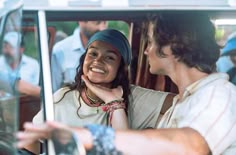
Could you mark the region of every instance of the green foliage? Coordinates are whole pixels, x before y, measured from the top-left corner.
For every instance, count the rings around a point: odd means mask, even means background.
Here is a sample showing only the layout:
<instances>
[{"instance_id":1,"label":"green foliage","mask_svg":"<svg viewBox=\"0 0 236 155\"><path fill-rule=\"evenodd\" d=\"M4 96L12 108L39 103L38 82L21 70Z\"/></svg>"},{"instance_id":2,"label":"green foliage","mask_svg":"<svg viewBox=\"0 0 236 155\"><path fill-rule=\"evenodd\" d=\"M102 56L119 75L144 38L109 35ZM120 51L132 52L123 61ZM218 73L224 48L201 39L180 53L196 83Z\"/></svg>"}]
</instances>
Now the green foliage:
<instances>
[{"instance_id":1,"label":"green foliage","mask_svg":"<svg viewBox=\"0 0 236 155\"><path fill-rule=\"evenodd\" d=\"M124 33L125 36L128 37L129 31L129 27L128 23L127 23L123 21L109 21L108 24L108 28L113 28L119 30Z\"/></svg>"},{"instance_id":2,"label":"green foliage","mask_svg":"<svg viewBox=\"0 0 236 155\"><path fill-rule=\"evenodd\" d=\"M225 31L224 33L224 29L220 28L217 28L216 31L216 35L215 33L216 40L221 40L224 35Z\"/></svg>"},{"instance_id":3,"label":"green foliage","mask_svg":"<svg viewBox=\"0 0 236 155\"><path fill-rule=\"evenodd\" d=\"M28 32L24 34L24 42L25 46L23 47L25 47L24 54L25 54L34 58L38 60L39 54L38 46L37 44L37 40L35 40L36 36L35 38L35 32Z\"/></svg>"},{"instance_id":4,"label":"green foliage","mask_svg":"<svg viewBox=\"0 0 236 155\"><path fill-rule=\"evenodd\" d=\"M38 39L36 35L36 32L25 32L24 36L25 46L25 54L34 58L38 60L39 54ZM50 22L49 21L48 26L53 27L55 27L56 31L60 31L59 30L64 32L68 35L74 34L73 33L74 29L78 26L77 22L71 22L65 21L67 22ZM108 24L108 28L112 28L117 29L124 33L125 36L128 37L129 31L129 26L126 22L122 21L109 21Z\"/></svg>"},{"instance_id":5,"label":"green foliage","mask_svg":"<svg viewBox=\"0 0 236 155\"><path fill-rule=\"evenodd\" d=\"M69 35L73 34L74 29L78 26L78 23L76 22L49 22L48 25L49 26L55 27L58 32L59 30L64 32Z\"/></svg>"}]
</instances>

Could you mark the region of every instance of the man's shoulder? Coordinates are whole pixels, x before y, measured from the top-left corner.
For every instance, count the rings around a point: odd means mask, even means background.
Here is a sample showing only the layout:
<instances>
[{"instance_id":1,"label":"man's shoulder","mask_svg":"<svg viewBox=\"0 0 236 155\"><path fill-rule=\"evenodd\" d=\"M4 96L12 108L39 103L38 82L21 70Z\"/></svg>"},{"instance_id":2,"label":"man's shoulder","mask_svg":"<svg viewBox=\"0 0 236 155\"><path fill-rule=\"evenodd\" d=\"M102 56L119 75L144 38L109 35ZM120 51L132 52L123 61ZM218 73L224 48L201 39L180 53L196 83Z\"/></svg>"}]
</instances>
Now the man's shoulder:
<instances>
[{"instance_id":1,"label":"man's shoulder","mask_svg":"<svg viewBox=\"0 0 236 155\"><path fill-rule=\"evenodd\" d=\"M52 52L55 53L61 51L63 51L63 49L69 49L67 48L72 46L71 45L74 40L74 35L71 35L66 38L56 43L53 47L53 48Z\"/></svg>"},{"instance_id":2,"label":"man's shoulder","mask_svg":"<svg viewBox=\"0 0 236 155\"><path fill-rule=\"evenodd\" d=\"M0 56L0 74L1 72L3 76L4 75L9 72L9 66L5 61L3 56Z\"/></svg>"},{"instance_id":3,"label":"man's shoulder","mask_svg":"<svg viewBox=\"0 0 236 155\"><path fill-rule=\"evenodd\" d=\"M4 61L4 57L2 56L0 56L0 64L1 66L5 64Z\"/></svg>"},{"instance_id":4,"label":"man's shoulder","mask_svg":"<svg viewBox=\"0 0 236 155\"><path fill-rule=\"evenodd\" d=\"M64 44L69 42L73 39L73 35L71 35L62 40L56 43L55 46L59 46L64 45Z\"/></svg>"},{"instance_id":5,"label":"man's shoulder","mask_svg":"<svg viewBox=\"0 0 236 155\"><path fill-rule=\"evenodd\" d=\"M35 66L36 64L38 66L39 65L37 60L36 59L26 55L22 55L22 60L23 58L24 63L30 64ZM33 67L33 66L32 65L32 67Z\"/></svg>"},{"instance_id":6,"label":"man's shoulder","mask_svg":"<svg viewBox=\"0 0 236 155\"><path fill-rule=\"evenodd\" d=\"M210 98L219 99L224 99L228 97L236 99L236 86L232 84L232 83L228 81L228 75L225 73L216 73L209 75L209 76L199 84L199 86L194 94L196 94L193 96L204 96L205 99L206 97L206 96Z\"/></svg>"}]
</instances>

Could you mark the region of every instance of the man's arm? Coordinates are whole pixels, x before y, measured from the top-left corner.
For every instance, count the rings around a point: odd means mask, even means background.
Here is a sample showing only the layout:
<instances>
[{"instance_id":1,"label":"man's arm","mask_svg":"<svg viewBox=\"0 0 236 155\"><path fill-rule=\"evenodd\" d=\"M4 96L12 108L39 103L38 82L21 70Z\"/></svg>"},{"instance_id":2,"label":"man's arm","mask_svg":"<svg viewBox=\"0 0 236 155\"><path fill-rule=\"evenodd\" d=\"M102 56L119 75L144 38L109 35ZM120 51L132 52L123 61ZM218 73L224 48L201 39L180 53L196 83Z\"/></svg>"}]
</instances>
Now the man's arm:
<instances>
[{"instance_id":1,"label":"man's arm","mask_svg":"<svg viewBox=\"0 0 236 155\"><path fill-rule=\"evenodd\" d=\"M56 53L57 53L55 49L54 48L52 53L51 60L51 70L52 84L53 92L54 92L60 88L63 81L63 75L62 70L60 66L62 66L59 64L62 63L62 62L62 60L61 61L60 63L60 61L61 60L58 60L63 58L62 57L62 55L59 55L59 58L57 56Z\"/></svg>"},{"instance_id":2,"label":"man's arm","mask_svg":"<svg viewBox=\"0 0 236 155\"><path fill-rule=\"evenodd\" d=\"M40 73L40 69L39 64L36 60L34 67L35 73L34 78L34 82L32 82L36 85L39 85Z\"/></svg>"},{"instance_id":3,"label":"man's arm","mask_svg":"<svg viewBox=\"0 0 236 155\"><path fill-rule=\"evenodd\" d=\"M126 132L122 131L117 131L116 134L115 144L118 150L122 151L124 154L135 155L140 154L157 155L155 154L162 155L167 155L165 154L172 155L205 155L209 154L209 149L207 144L203 137L196 131L190 128L181 128L179 129L162 129L152 130L154 129L139 131L130 131Z\"/></svg>"},{"instance_id":4,"label":"man's arm","mask_svg":"<svg viewBox=\"0 0 236 155\"><path fill-rule=\"evenodd\" d=\"M114 140L115 147L125 155L142 155L146 154L151 155L197 155L208 155L210 151L209 150L208 145L202 136L196 131L190 128L183 128L177 129L171 128L173 129L157 129L135 130L119 130L115 131L115 142ZM88 129L82 128L71 128L63 124L55 122L49 122L39 125L34 125L31 123L26 123L24 126L27 132L20 132L17 134L18 142L17 146L20 148L24 147L40 139L49 139L51 134L54 129L60 129L67 130L75 132L78 137L79 142L84 145L86 150L90 150L93 146L93 137L91 133ZM101 136L102 134L96 134ZM102 137L96 137L99 139Z\"/></svg>"},{"instance_id":5,"label":"man's arm","mask_svg":"<svg viewBox=\"0 0 236 155\"><path fill-rule=\"evenodd\" d=\"M40 97L40 93L41 89L40 86L37 86L33 85L30 83L26 81L20 79L16 84L16 88L19 93L25 94L33 96Z\"/></svg>"},{"instance_id":6,"label":"man's arm","mask_svg":"<svg viewBox=\"0 0 236 155\"><path fill-rule=\"evenodd\" d=\"M125 107L122 108L122 103L116 102L118 100L122 99L123 91L120 85L117 88L109 89L105 87L99 86L95 85L97 84L93 84L83 75L82 74L82 78L88 88L100 98L107 104L111 103L113 101L116 101L115 102L113 102L115 106L113 106L114 109L111 108L109 114L110 115L108 119L109 122L114 129L127 129L128 127L128 123L127 116L125 111ZM116 109L115 107L119 106L120 104L120 108ZM111 118L111 123L110 121ZM114 112L111 112L112 111Z\"/></svg>"}]
</instances>

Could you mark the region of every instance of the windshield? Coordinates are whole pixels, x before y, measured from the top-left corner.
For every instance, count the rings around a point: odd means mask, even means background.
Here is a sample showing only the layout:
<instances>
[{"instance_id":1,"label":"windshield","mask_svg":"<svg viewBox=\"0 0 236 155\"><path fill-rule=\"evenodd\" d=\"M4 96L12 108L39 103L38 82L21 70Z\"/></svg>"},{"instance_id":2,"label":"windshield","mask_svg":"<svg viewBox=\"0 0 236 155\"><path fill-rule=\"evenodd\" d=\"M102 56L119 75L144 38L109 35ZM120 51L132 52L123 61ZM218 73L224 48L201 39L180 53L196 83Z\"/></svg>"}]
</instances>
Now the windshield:
<instances>
[{"instance_id":1,"label":"windshield","mask_svg":"<svg viewBox=\"0 0 236 155\"><path fill-rule=\"evenodd\" d=\"M1 154L7 155L11 155L16 154L16 150L13 145L15 141L13 133L15 133L18 129L18 98L17 93L15 90L17 82L19 78L18 74L18 70L20 54L20 50L19 50L21 38L21 18L22 14L21 5L21 0L0 0L0 60L0 150Z\"/></svg>"}]
</instances>

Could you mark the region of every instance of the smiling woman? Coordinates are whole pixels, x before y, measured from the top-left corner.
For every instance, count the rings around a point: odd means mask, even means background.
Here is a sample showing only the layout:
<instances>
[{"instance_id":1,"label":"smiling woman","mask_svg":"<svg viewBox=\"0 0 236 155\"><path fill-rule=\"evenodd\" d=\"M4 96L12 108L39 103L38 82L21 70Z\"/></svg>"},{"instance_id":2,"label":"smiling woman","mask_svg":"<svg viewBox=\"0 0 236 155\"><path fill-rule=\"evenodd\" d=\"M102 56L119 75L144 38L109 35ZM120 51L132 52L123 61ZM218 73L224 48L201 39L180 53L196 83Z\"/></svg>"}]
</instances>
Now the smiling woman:
<instances>
[{"instance_id":1,"label":"smiling woman","mask_svg":"<svg viewBox=\"0 0 236 155\"><path fill-rule=\"evenodd\" d=\"M126 114L126 108L129 103L128 97L130 93L127 68L131 58L131 51L129 43L125 36L117 30L111 29L107 29L96 33L96 34L91 37L86 46L86 51L82 56L80 60L80 64L77 68L77 72L74 83L69 84L55 92L54 96L55 108L55 120L74 126L82 126L86 124L91 124L95 123L110 126L117 129L128 129L128 122ZM33 123L39 124L43 122L42 111L40 111L33 119ZM37 150L32 149L30 146L26 148L33 152L37 153ZM94 94L95 89L101 89L99 94ZM91 89L90 85L96 86Z\"/></svg>"},{"instance_id":2,"label":"smiling woman","mask_svg":"<svg viewBox=\"0 0 236 155\"><path fill-rule=\"evenodd\" d=\"M82 56L80 60L80 64L77 68L77 74L75 78L75 82L67 85L61 89L57 91L54 95L55 107L55 119L66 123L70 125L82 126L84 122L89 123L97 123L111 126L111 122L107 122L109 116L111 117L109 113L102 111L101 104L106 104L114 100L118 100L120 101L116 104L125 102L124 103L128 104L128 96L130 92L129 87L129 82L127 72L127 65L131 59L126 56L131 56L131 52L129 44L127 40L122 33L116 30L109 29L96 33L89 41L86 48L86 52ZM82 75L92 83L100 87L104 87L104 89L112 89L111 94L104 95L102 96L98 96L91 90L87 87L82 79ZM43 122L39 120L39 114L34 118L34 122ZM124 126L128 125L126 121L124 121ZM94 101L98 101L97 103L93 103ZM116 123L112 123L115 126ZM118 105L115 106L119 107Z\"/></svg>"}]
</instances>

